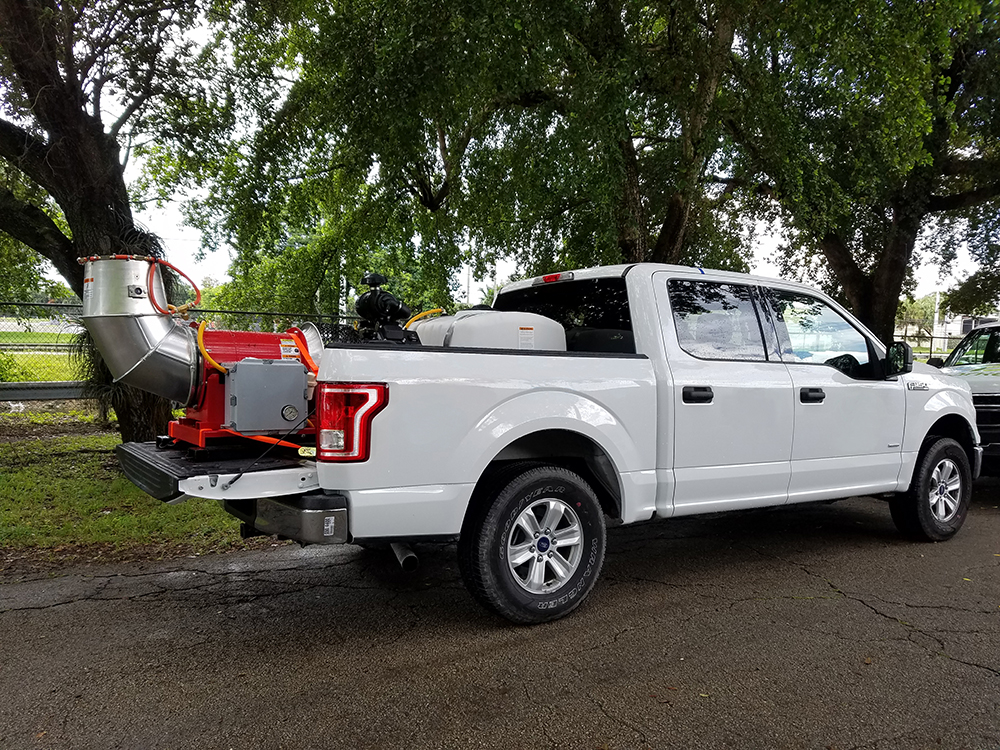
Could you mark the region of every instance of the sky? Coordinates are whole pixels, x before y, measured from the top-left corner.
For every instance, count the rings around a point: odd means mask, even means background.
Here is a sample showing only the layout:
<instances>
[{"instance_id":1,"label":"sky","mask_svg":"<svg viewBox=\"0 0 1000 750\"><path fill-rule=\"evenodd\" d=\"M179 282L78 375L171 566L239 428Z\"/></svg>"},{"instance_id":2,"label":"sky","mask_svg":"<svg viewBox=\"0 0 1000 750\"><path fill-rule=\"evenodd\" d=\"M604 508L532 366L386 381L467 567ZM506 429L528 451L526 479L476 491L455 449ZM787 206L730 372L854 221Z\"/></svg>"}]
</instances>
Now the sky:
<instances>
[{"instance_id":1,"label":"sky","mask_svg":"<svg viewBox=\"0 0 1000 750\"><path fill-rule=\"evenodd\" d=\"M183 219L176 204L167 204L163 209L155 208L136 213L136 219L149 230L161 237L167 247L167 259L193 279L199 286L207 276L218 282L229 280L228 268L230 263L230 255L224 249L208 253L202 261L196 259L200 244L200 232L183 224ZM759 233L755 245L755 261L752 272L758 275L778 278L780 275L776 266L768 260L780 240L777 236ZM938 290L944 291L958 280L954 275L939 280L937 267L927 264L918 270L916 297L920 297ZM470 288L471 304L479 303L489 280L479 281L472 278ZM972 264L969 258L960 256L955 267L960 275L968 274ZM502 280L512 274L515 269L513 265L501 265L497 270L497 279ZM459 279L464 292L468 281L467 271L461 271Z\"/></svg>"}]
</instances>

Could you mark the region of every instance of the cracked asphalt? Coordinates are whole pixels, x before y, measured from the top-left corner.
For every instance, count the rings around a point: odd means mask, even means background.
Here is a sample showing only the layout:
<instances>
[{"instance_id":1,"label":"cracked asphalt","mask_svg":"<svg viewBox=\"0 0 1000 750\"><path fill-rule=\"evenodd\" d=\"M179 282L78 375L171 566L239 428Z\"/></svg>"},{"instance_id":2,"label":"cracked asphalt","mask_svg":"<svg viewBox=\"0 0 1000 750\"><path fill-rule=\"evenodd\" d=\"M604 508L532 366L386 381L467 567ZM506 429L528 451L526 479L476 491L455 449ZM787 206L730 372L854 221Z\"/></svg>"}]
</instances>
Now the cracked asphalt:
<instances>
[{"instance_id":1,"label":"cracked asphalt","mask_svg":"<svg viewBox=\"0 0 1000 750\"><path fill-rule=\"evenodd\" d=\"M897 536L884 503L870 499L661 522L610 530L605 570L588 602L568 619L530 628L512 626L478 609L459 581L453 546L417 547L423 565L415 575L402 573L391 554L341 548L294 548L107 568L83 567L52 575L3 579L0 593L0 748L615 748L965 748L1000 749L1000 479L979 481L966 527L947 544L916 544Z\"/></svg>"}]
</instances>

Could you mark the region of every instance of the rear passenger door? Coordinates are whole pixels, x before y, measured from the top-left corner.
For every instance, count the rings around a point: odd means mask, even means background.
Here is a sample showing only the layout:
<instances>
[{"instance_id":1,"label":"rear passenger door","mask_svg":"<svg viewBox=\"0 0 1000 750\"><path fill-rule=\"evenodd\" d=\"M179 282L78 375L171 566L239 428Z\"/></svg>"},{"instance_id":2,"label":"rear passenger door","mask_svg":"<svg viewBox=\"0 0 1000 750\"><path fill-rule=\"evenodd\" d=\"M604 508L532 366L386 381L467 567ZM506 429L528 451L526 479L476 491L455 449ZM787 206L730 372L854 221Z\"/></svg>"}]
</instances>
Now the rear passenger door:
<instances>
[{"instance_id":1,"label":"rear passenger door","mask_svg":"<svg viewBox=\"0 0 1000 750\"><path fill-rule=\"evenodd\" d=\"M664 272L654 275L669 370L673 382L670 394L661 393L673 406L673 418L665 421L668 458L671 453L675 487L673 503L675 515L781 504L787 499L793 423L792 386L790 377L774 346L769 346L760 315L760 298L754 286L706 276L677 278Z\"/></svg>"}]
</instances>

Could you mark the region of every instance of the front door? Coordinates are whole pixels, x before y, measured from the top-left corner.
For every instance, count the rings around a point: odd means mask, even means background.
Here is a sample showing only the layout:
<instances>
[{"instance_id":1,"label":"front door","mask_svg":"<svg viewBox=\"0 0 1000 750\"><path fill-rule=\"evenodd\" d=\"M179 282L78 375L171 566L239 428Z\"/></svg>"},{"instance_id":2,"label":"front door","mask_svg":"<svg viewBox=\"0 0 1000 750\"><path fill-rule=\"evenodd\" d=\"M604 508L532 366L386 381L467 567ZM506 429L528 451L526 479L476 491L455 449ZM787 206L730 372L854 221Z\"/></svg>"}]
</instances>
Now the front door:
<instances>
[{"instance_id":1,"label":"front door","mask_svg":"<svg viewBox=\"0 0 1000 750\"><path fill-rule=\"evenodd\" d=\"M794 400L794 438L792 448L789 502L803 502L895 490L901 465L901 447L905 410L905 388L901 378L884 380L875 344L843 314L821 299L799 291L773 288L764 291L781 351L792 381Z\"/></svg>"}]
</instances>

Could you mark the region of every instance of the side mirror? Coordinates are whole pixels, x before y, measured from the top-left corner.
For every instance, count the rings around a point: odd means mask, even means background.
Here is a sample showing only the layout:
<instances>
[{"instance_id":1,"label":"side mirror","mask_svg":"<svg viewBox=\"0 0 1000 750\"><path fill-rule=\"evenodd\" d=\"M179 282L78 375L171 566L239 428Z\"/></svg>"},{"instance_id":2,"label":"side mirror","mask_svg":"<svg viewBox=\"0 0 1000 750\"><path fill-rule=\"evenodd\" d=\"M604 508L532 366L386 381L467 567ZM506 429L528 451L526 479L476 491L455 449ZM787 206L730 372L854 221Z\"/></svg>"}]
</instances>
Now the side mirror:
<instances>
[{"instance_id":1,"label":"side mirror","mask_svg":"<svg viewBox=\"0 0 1000 750\"><path fill-rule=\"evenodd\" d=\"M941 368L944 364L944 360L939 357L930 357L925 363L929 365L936 368Z\"/></svg>"},{"instance_id":2,"label":"side mirror","mask_svg":"<svg viewBox=\"0 0 1000 750\"><path fill-rule=\"evenodd\" d=\"M909 344L902 342L894 342L888 348L884 364L884 369L885 377L888 378L907 373L912 372L913 356L912 349Z\"/></svg>"}]
</instances>

